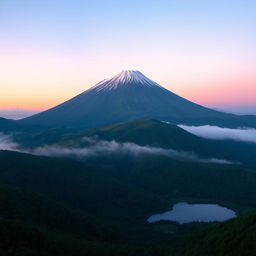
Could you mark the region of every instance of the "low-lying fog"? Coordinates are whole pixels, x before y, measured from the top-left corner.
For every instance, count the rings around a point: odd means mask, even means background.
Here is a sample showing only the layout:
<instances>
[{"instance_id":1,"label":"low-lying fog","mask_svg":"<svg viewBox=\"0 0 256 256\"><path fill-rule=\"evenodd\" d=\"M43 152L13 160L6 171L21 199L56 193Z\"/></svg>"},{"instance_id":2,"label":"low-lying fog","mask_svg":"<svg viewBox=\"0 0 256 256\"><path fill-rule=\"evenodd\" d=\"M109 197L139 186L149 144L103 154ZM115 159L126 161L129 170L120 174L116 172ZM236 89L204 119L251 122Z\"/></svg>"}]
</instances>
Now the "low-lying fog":
<instances>
[{"instance_id":1,"label":"low-lying fog","mask_svg":"<svg viewBox=\"0 0 256 256\"><path fill-rule=\"evenodd\" d=\"M210 163L225 164L235 164L235 163L224 159L208 158L202 158L198 156L193 152L179 151L172 149L166 149L159 147L143 146L133 143L129 142L121 143L115 141L111 141L99 140L95 138L90 138L86 137L82 139L87 141L89 143L88 146L80 148L78 147L65 147L58 145L47 145L31 149L22 148L12 140L12 136L0 133L0 150L9 150L33 154L38 155L60 157L67 157L84 158L101 156L122 155L129 155L135 157L141 155L155 155L164 156L172 158L185 160L190 161Z\"/></svg>"},{"instance_id":2,"label":"low-lying fog","mask_svg":"<svg viewBox=\"0 0 256 256\"><path fill-rule=\"evenodd\" d=\"M205 125L203 126L195 126L179 125L179 127L195 135L205 138L209 139L224 140L226 139L231 140L247 142L256 143L256 129L250 128L240 128L236 129L224 128L216 126Z\"/></svg>"}]
</instances>

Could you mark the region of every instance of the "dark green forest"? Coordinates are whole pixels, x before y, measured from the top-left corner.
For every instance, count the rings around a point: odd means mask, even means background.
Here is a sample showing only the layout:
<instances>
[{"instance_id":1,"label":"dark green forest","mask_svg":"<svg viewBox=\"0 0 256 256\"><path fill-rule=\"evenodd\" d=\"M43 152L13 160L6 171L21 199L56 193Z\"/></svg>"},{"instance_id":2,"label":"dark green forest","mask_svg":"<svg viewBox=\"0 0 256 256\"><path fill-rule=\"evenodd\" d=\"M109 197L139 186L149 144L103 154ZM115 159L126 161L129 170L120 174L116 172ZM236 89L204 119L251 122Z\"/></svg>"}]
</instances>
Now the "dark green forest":
<instances>
[{"instance_id":1,"label":"dark green forest","mask_svg":"<svg viewBox=\"0 0 256 256\"><path fill-rule=\"evenodd\" d=\"M253 157L255 146L247 143L224 141L219 144L215 141L203 139L190 134L175 126L152 120L142 120L125 123L115 124L104 128L78 131L62 128L41 129L34 127L30 131L17 133L13 137L22 145L26 145L32 148L43 144L57 144L63 147L87 147L87 142L81 139L87 137L110 141L129 142L157 147L196 152L201 157L220 157L231 160L239 159L240 164L217 164L171 158L166 156L141 154L137 156L121 155L94 156L86 159L75 159L68 157L55 158L10 151L0 151L0 254L9 256L38 255L50 256L55 255L151 255L255 255L248 252L255 252L255 212L248 213L256 208L256 170ZM214 202L228 207L236 211L238 218L222 223L199 223L181 224L163 221L151 225L146 220L150 215L170 209L178 201L197 202ZM245 148L248 149L247 154L243 153Z\"/></svg>"}]
</instances>

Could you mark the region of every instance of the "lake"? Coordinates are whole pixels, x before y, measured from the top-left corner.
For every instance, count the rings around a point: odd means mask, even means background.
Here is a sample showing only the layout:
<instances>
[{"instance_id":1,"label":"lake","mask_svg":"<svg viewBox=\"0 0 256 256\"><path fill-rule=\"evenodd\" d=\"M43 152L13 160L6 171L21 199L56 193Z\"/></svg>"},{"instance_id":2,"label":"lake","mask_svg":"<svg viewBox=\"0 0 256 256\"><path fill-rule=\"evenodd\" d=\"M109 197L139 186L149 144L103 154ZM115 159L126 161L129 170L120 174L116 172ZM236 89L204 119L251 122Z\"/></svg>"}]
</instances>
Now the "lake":
<instances>
[{"instance_id":1,"label":"lake","mask_svg":"<svg viewBox=\"0 0 256 256\"><path fill-rule=\"evenodd\" d=\"M232 210L217 204L190 204L185 202L181 202L174 205L172 210L162 213L153 215L146 220L151 223L157 222L163 220L169 221L173 221L177 222L181 224L193 222L195 221L200 222L226 221L227 220L236 217L236 213Z\"/></svg>"}]
</instances>

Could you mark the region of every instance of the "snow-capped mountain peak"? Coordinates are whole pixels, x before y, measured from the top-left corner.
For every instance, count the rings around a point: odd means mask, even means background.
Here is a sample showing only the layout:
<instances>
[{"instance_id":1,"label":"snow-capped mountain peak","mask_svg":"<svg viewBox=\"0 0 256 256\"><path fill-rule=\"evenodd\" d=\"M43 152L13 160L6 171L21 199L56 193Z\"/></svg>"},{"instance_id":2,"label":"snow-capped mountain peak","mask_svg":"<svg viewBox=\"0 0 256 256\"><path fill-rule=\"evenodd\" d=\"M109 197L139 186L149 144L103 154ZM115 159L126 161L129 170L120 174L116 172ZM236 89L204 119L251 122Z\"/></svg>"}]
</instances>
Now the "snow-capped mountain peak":
<instances>
[{"instance_id":1,"label":"snow-capped mountain peak","mask_svg":"<svg viewBox=\"0 0 256 256\"><path fill-rule=\"evenodd\" d=\"M175 124L200 125L210 124L214 125L223 126L230 125L232 128L235 124L238 126L245 126L252 125L252 127L256 127L256 118L239 117L234 115L222 113L214 110L209 109L189 101L162 87L145 76L141 72L129 70L123 71L114 77L102 81L90 89L55 107L19 121L22 123L44 126L57 127L64 126L73 128L86 129L100 127L114 123L149 118L159 120L164 120Z\"/></svg>"},{"instance_id":2,"label":"snow-capped mountain peak","mask_svg":"<svg viewBox=\"0 0 256 256\"><path fill-rule=\"evenodd\" d=\"M148 78L139 71L133 70L126 70L121 72L115 76L109 79L106 79L100 82L90 89L91 92L91 90L98 91L103 91L116 89L120 87L121 86L125 86L129 85L132 86L137 85L142 86L140 85L151 87L159 87L163 88L160 85L153 81Z\"/></svg>"}]
</instances>

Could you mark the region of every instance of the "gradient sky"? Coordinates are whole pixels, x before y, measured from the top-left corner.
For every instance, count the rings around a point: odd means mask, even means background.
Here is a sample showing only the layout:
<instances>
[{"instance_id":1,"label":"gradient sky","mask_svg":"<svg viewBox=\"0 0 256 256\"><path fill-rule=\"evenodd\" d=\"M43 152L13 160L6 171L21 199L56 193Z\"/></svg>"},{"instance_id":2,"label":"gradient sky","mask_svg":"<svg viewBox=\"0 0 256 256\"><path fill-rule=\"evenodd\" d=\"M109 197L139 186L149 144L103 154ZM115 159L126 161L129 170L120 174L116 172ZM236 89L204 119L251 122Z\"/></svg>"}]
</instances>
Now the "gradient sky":
<instances>
[{"instance_id":1,"label":"gradient sky","mask_svg":"<svg viewBox=\"0 0 256 256\"><path fill-rule=\"evenodd\" d=\"M82 92L101 80L110 77L123 70L132 69L139 70L147 76L172 91L188 99L206 106L237 111L241 110L256 113L256 0L250 0L146 0L129 1L115 0L0 0L0 109L18 108L43 110L62 102Z\"/></svg>"}]
</instances>

